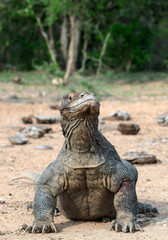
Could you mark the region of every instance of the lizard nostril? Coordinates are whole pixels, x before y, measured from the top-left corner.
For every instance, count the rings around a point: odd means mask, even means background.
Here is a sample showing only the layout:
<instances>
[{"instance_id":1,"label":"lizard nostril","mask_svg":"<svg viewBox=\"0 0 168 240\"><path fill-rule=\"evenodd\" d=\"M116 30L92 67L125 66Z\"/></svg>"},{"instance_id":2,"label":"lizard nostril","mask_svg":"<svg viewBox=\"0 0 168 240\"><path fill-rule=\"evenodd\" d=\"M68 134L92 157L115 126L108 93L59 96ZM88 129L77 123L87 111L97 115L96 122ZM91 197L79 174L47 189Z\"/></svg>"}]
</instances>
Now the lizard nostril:
<instances>
[{"instance_id":1,"label":"lizard nostril","mask_svg":"<svg viewBox=\"0 0 168 240\"><path fill-rule=\"evenodd\" d=\"M81 92L80 97L83 97L85 95L82 93Z\"/></svg>"}]
</instances>

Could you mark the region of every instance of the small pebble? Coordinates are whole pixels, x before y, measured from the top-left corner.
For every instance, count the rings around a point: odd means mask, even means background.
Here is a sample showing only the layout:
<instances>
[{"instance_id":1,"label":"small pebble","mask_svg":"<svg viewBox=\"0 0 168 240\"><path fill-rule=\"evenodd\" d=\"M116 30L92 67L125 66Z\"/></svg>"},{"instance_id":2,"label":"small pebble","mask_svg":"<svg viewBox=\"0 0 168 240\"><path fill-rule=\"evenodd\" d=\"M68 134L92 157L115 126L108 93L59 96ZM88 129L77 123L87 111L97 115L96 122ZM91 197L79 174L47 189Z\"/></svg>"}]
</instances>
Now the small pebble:
<instances>
[{"instance_id":1,"label":"small pebble","mask_svg":"<svg viewBox=\"0 0 168 240\"><path fill-rule=\"evenodd\" d=\"M4 148L9 148L14 146L11 144L1 144L1 147Z\"/></svg>"},{"instance_id":2,"label":"small pebble","mask_svg":"<svg viewBox=\"0 0 168 240\"><path fill-rule=\"evenodd\" d=\"M46 145L40 145L36 146L36 149L41 150L49 150L54 149L50 146Z\"/></svg>"},{"instance_id":3,"label":"small pebble","mask_svg":"<svg viewBox=\"0 0 168 240\"><path fill-rule=\"evenodd\" d=\"M22 145L27 143L28 142L28 138L26 138L24 134L19 132L18 132L14 135L16 136L9 136L8 138L10 142L14 145Z\"/></svg>"},{"instance_id":4,"label":"small pebble","mask_svg":"<svg viewBox=\"0 0 168 240\"><path fill-rule=\"evenodd\" d=\"M137 124L126 124L120 123L117 128L117 130L121 132L122 134L129 135L136 135L140 130L140 126Z\"/></svg>"},{"instance_id":5,"label":"small pebble","mask_svg":"<svg viewBox=\"0 0 168 240\"><path fill-rule=\"evenodd\" d=\"M25 124L32 124L33 123L32 116L27 116L29 117L22 117L22 122Z\"/></svg>"},{"instance_id":6,"label":"small pebble","mask_svg":"<svg viewBox=\"0 0 168 240\"><path fill-rule=\"evenodd\" d=\"M2 198L0 198L0 204L6 203L4 202L6 201Z\"/></svg>"},{"instance_id":7,"label":"small pebble","mask_svg":"<svg viewBox=\"0 0 168 240\"><path fill-rule=\"evenodd\" d=\"M55 103L51 103L49 106L51 109L58 110L60 109L60 106L59 105Z\"/></svg>"},{"instance_id":8,"label":"small pebble","mask_svg":"<svg viewBox=\"0 0 168 240\"><path fill-rule=\"evenodd\" d=\"M131 150L123 155L122 158L124 160L131 162L133 164L145 164L158 163L159 161L155 155L147 153L148 152L143 151L139 151L135 149L136 150ZM147 181L150 181L148 178Z\"/></svg>"},{"instance_id":9,"label":"small pebble","mask_svg":"<svg viewBox=\"0 0 168 240\"><path fill-rule=\"evenodd\" d=\"M21 227L21 229L26 230L26 228L29 226L27 224L23 224Z\"/></svg>"},{"instance_id":10,"label":"small pebble","mask_svg":"<svg viewBox=\"0 0 168 240\"><path fill-rule=\"evenodd\" d=\"M26 128L22 131L23 135L24 133L26 137L37 138L43 137L45 132L44 130L35 126L30 126Z\"/></svg>"}]
</instances>

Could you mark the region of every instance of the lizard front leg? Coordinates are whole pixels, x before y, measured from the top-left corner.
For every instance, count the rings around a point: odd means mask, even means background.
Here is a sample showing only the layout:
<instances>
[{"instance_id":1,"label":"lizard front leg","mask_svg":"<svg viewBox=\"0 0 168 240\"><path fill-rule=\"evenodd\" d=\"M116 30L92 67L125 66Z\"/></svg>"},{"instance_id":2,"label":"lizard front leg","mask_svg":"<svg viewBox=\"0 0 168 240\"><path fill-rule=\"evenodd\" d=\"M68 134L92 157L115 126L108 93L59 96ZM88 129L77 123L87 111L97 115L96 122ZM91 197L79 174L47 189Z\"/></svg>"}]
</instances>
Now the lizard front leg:
<instances>
[{"instance_id":1,"label":"lizard front leg","mask_svg":"<svg viewBox=\"0 0 168 240\"><path fill-rule=\"evenodd\" d=\"M65 189L65 180L64 173L60 170L62 169L55 167L54 169L54 163L50 165L49 165L47 169L43 172L40 178L37 183L33 207L34 220L32 226L26 227L26 231L34 233L42 233L46 232L57 231L55 226L54 223L54 214L56 207L56 202L57 196L61 194Z\"/></svg>"},{"instance_id":2,"label":"lizard front leg","mask_svg":"<svg viewBox=\"0 0 168 240\"><path fill-rule=\"evenodd\" d=\"M137 199L135 189L135 182L132 180L128 180L130 179L123 181L118 191L115 195L114 200L114 206L116 210L116 219L111 222L110 230L111 229L112 230L113 229L117 231L129 232L140 231L138 230L142 231L141 227L137 224L136 218L137 204Z\"/></svg>"},{"instance_id":3,"label":"lizard front leg","mask_svg":"<svg viewBox=\"0 0 168 240\"><path fill-rule=\"evenodd\" d=\"M33 225L27 228L27 231L34 233L38 233L42 232L42 233L46 232L57 231L55 226L54 223L54 214L56 206L56 197L53 196L48 186L38 184L37 186L34 200L33 209L34 218Z\"/></svg>"}]
</instances>

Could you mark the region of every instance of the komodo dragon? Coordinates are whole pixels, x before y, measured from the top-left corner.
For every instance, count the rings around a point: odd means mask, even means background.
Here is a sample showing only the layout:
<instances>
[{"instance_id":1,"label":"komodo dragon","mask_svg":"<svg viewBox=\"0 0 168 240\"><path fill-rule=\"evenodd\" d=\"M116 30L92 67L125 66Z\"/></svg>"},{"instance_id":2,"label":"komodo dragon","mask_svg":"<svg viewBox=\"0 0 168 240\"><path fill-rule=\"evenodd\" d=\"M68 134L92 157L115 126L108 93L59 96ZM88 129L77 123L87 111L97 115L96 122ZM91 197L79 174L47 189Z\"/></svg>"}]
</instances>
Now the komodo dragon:
<instances>
[{"instance_id":1,"label":"komodo dragon","mask_svg":"<svg viewBox=\"0 0 168 240\"><path fill-rule=\"evenodd\" d=\"M61 150L55 161L50 164L39 177L39 179L37 174L33 175L34 182L38 178L33 206L34 221L32 226L28 226L26 231L34 233L56 231L53 218L56 206L63 215L70 219L77 220L94 220L103 217L108 217L113 220L109 228L118 231L131 232L142 230L136 221L136 215L137 211L143 212L150 211L157 212L157 209L149 205L138 203L135 189L137 178L137 170L133 165L126 161L121 160L114 147L98 130L98 119L100 103L96 98L94 94L86 93L70 93L63 97L62 104L60 110L62 118L61 124L65 141Z\"/></svg>"}]
</instances>

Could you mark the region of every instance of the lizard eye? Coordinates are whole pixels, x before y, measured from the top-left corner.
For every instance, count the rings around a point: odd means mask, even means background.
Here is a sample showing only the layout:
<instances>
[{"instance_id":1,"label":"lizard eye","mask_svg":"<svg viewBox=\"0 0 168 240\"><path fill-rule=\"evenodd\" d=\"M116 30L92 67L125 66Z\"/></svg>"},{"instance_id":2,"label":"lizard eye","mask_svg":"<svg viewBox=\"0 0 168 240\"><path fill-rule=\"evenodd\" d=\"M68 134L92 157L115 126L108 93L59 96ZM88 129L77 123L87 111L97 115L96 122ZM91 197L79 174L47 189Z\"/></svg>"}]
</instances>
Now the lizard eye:
<instances>
[{"instance_id":1,"label":"lizard eye","mask_svg":"<svg viewBox=\"0 0 168 240\"><path fill-rule=\"evenodd\" d=\"M72 99L72 97L70 95L68 99L70 102Z\"/></svg>"}]
</instances>

